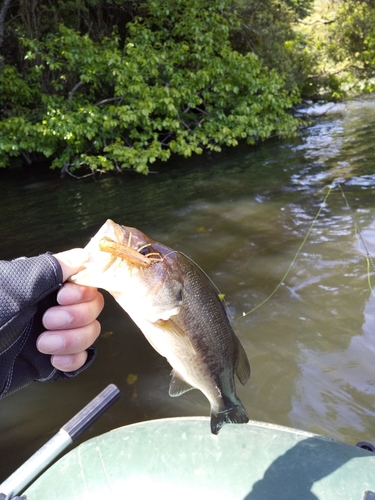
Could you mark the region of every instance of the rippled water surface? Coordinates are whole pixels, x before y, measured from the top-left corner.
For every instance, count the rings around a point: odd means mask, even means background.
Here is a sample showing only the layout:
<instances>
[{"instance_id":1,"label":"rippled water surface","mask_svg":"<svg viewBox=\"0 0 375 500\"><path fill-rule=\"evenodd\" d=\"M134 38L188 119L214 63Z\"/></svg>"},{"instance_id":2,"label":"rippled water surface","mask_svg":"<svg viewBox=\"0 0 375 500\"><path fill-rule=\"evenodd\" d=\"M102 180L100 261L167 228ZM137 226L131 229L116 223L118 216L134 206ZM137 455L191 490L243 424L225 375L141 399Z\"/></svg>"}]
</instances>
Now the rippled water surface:
<instances>
[{"instance_id":1,"label":"rippled water surface","mask_svg":"<svg viewBox=\"0 0 375 500\"><path fill-rule=\"evenodd\" d=\"M250 418L316 432L351 443L366 440L375 442L375 299L368 281L375 283L374 270L366 255L375 256L375 101L351 102L321 119L293 139L269 141L255 148L240 147L217 155L179 160L146 177L128 175L81 181L36 178L0 173L1 220L0 259L83 246L108 217L122 224L137 227L156 239L187 254L203 267L225 295L236 331L247 351L252 369L252 377L246 386L237 390L248 411ZM117 383L123 397L84 434L85 439L125 424L160 417L209 414L209 404L197 390L174 399L168 396L170 366L152 348L116 303L106 294L106 307L101 317L102 334L97 343L98 356L94 365L75 379L54 384L33 384L0 402L0 447L3 458L0 468L0 480L5 478L93 397L109 383Z\"/></svg>"}]
</instances>

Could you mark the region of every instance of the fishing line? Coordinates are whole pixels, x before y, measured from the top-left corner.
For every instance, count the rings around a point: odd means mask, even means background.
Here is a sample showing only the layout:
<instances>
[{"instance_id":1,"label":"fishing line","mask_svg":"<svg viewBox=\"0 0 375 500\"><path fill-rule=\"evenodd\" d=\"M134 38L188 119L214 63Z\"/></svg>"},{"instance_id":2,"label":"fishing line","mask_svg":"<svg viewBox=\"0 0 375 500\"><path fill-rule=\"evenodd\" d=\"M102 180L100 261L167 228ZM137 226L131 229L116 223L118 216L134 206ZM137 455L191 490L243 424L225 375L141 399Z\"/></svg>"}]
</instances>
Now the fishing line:
<instances>
[{"instance_id":1,"label":"fishing line","mask_svg":"<svg viewBox=\"0 0 375 500\"><path fill-rule=\"evenodd\" d=\"M367 263L367 278L369 287L372 295L375 297L375 293L372 286L371 281L371 274L370 265L372 268L373 272L375 272L375 265L371 255L368 250L355 217L353 212L349 204L346 196L341 185L338 181L337 184L339 186L342 196L349 211L353 222L356 236L358 240L362 245L364 250L364 255L366 259Z\"/></svg>"},{"instance_id":2,"label":"fishing line","mask_svg":"<svg viewBox=\"0 0 375 500\"><path fill-rule=\"evenodd\" d=\"M287 270L279 283L270 295L259 304L252 309L248 313L243 312L243 317L247 316L259 308L272 298L273 296L278 290L288 275L298 257L310 234L317 220L318 219L323 208L326 204L326 202L333 188L330 186L324 199L320 206L320 207L314 219L303 240Z\"/></svg>"},{"instance_id":3,"label":"fishing line","mask_svg":"<svg viewBox=\"0 0 375 500\"><path fill-rule=\"evenodd\" d=\"M270 295L247 313L243 312L243 317L245 317L259 308L267 302L273 297L285 280L298 257L310 234L334 186L334 184L330 186L324 199L313 221L293 259L286 272L279 283ZM337 184L340 189L342 196L349 211L353 222L356 236L364 248L364 256L366 257L367 265L367 280L371 293L375 298L375 292L371 283L371 271L370 267L372 267L373 272L375 272L375 264L368 250L356 220L340 183L337 180Z\"/></svg>"},{"instance_id":4,"label":"fishing line","mask_svg":"<svg viewBox=\"0 0 375 500\"><path fill-rule=\"evenodd\" d=\"M208 280L211 284L215 290L220 300L224 303L225 303L224 298L224 294L222 294L216 285L213 281L201 267L191 258L187 255L180 251L173 251L164 256L165 257L171 254L172 253L178 253L184 257L194 265Z\"/></svg>"}]
</instances>

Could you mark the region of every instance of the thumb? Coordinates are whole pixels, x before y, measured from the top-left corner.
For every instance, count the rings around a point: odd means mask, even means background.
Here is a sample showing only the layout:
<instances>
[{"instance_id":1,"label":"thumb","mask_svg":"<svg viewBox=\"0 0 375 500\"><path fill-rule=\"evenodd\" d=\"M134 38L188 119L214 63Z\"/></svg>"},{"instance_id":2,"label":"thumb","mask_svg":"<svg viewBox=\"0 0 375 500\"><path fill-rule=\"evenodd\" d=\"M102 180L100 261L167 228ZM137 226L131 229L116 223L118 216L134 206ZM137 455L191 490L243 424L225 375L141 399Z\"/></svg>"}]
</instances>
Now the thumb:
<instances>
[{"instance_id":1,"label":"thumb","mask_svg":"<svg viewBox=\"0 0 375 500\"><path fill-rule=\"evenodd\" d=\"M66 251L52 255L57 259L61 266L63 274L63 280L64 282L72 275L76 273L83 268L84 264L89 258L89 252L85 249L80 248L77 248Z\"/></svg>"}]
</instances>

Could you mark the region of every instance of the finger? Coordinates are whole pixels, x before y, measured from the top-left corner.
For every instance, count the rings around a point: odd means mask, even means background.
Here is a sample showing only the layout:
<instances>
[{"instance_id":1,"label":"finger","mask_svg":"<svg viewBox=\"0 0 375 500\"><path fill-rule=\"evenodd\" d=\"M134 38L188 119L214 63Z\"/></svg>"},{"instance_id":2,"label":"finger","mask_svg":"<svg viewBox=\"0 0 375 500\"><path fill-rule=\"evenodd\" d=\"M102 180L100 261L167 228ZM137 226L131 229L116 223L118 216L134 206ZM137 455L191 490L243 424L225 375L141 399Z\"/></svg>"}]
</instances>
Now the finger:
<instances>
[{"instance_id":1,"label":"finger","mask_svg":"<svg viewBox=\"0 0 375 500\"><path fill-rule=\"evenodd\" d=\"M59 330L77 328L91 323L101 312L104 306L104 299L101 293L97 292L92 300L85 302L80 302L76 304L60 306L55 306L48 309L44 314L42 320L44 327L48 330Z\"/></svg>"},{"instance_id":2,"label":"finger","mask_svg":"<svg viewBox=\"0 0 375 500\"><path fill-rule=\"evenodd\" d=\"M65 281L71 276L83 268L84 263L89 259L89 253L86 249L78 248L55 254L53 255L59 262L61 266L63 274L63 281Z\"/></svg>"},{"instance_id":3,"label":"finger","mask_svg":"<svg viewBox=\"0 0 375 500\"><path fill-rule=\"evenodd\" d=\"M59 291L57 295L57 302L61 305L68 305L75 304L81 302L87 302L94 299L97 293L98 293L96 288L83 286L74 283L66 282Z\"/></svg>"},{"instance_id":4,"label":"finger","mask_svg":"<svg viewBox=\"0 0 375 500\"><path fill-rule=\"evenodd\" d=\"M63 330L59 330L43 332L38 338L36 344L39 351L45 354L53 354L64 355L77 354L85 350L93 344L99 335L101 327L99 322L96 320L88 325L73 329Z\"/></svg>"},{"instance_id":5,"label":"finger","mask_svg":"<svg viewBox=\"0 0 375 500\"><path fill-rule=\"evenodd\" d=\"M88 355L86 351L75 354L67 355L57 355L51 356L51 364L57 369L64 372L69 372L77 370L82 367L85 363Z\"/></svg>"}]
</instances>

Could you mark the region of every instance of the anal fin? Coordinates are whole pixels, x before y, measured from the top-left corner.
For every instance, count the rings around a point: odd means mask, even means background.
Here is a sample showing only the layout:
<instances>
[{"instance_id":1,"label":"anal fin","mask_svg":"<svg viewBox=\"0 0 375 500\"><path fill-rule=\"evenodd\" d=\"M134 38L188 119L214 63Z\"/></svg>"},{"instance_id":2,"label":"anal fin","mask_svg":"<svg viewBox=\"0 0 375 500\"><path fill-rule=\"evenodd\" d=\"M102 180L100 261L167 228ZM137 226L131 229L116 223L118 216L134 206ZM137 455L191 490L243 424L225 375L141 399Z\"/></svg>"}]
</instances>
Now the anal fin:
<instances>
[{"instance_id":1,"label":"anal fin","mask_svg":"<svg viewBox=\"0 0 375 500\"><path fill-rule=\"evenodd\" d=\"M195 388L188 383L187 383L176 370L172 370L172 378L170 384L169 391L169 395L172 397L176 397L181 395Z\"/></svg>"}]
</instances>

